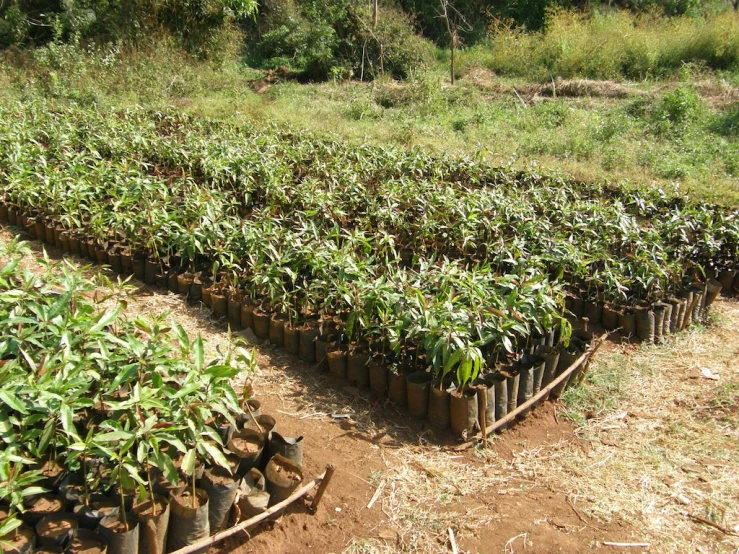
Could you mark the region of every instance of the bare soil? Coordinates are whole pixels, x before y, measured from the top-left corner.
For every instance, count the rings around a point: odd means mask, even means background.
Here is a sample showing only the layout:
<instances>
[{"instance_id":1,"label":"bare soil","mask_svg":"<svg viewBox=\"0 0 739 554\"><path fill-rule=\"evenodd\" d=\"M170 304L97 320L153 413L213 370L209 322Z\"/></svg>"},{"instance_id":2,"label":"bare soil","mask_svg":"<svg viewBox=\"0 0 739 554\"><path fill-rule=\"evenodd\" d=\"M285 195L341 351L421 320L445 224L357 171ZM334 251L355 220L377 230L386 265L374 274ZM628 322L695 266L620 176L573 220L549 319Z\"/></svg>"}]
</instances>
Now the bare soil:
<instances>
[{"instance_id":1,"label":"bare soil","mask_svg":"<svg viewBox=\"0 0 739 554\"><path fill-rule=\"evenodd\" d=\"M80 537L78 536L73 539L66 551L70 554L100 554L104 549L102 541L96 539L92 537Z\"/></svg>"},{"instance_id":2,"label":"bare soil","mask_svg":"<svg viewBox=\"0 0 739 554\"><path fill-rule=\"evenodd\" d=\"M53 495L45 494L39 496L30 503L28 504L27 511L37 514L48 514L62 511L63 505L63 500Z\"/></svg>"},{"instance_id":3,"label":"bare soil","mask_svg":"<svg viewBox=\"0 0 739 554\"><path fill-rule=\"evenodd\" d=\"M231 439L232 445L240 451L249 454L254 454L258 453L262 446L263 442L255 437L247 437L243 438L235 437Z\"/></svg>"},{"instance_id":4,"label":"bare soil","mask_svg":"<svg viewBox=\"0 0 739 554\"><path fill-rule=\"evenodd\" d=\"M698 328L670 338L665 346L609 345L601 349L590 371L593 381L582 388L599 392L604 385L599 380L630 374L619 385L620 400L609 403L609 389L600 392L604 405L579 411L562 402L544 404L518 425L491 439L489 447L454 452L455 440L395 408L390 401L370 402L367 392L336 384L337 380L264 343L257 346L259 369L251 381L264 413L275 415L285 436L305 435L304 473L307 480L321 474L330 462L337 471L315 515L302 502L260 527L223 542L211 550L220 554L451 552L450 529L460 552L501 552L572 553L625 551L606 546L604 542L649 543L649 548L629 548L628 552L736 552L739 548L739 518L737 513L739 454L739 304L721 299L714 304L715 323L707 333ZM133 317L171 313L190 334L201 333L210 352L227 347L226 322L213 320L208 310L135 282L125 312ZM700 377L705 366L721 377L716 381ZM690 516L700 517L720 526L726 533ZM8 242L10 233L0 231L0 242ZM29 262L24 265L43 273L42 267ZM248 331L234 337L254 338ZM41 245L32 243L39 255Z\"/></svg>"},{"instance_id":5,"label":"bare soil","mask_svg":"<svg viewBox=\"0 0 739 554\"><path fill-rule=\"evenodd\" d=\"M275 461L272 465L274 472L280 477L293 483L299 483L302 479L300 474L289 467L281 463Z\"/></svg>"},{"instance_id":6,"label":"bare soil","mask_svg":"<svg viewBox=\"0 0 739 554\"><path fill-rule=\"evenodd\" d=\"M37 527L37 532L40 536L49 537L54 537L65 533L77 527L75 517L71 515L67 517L42 520Z\"/></svg>"}]
</instances>

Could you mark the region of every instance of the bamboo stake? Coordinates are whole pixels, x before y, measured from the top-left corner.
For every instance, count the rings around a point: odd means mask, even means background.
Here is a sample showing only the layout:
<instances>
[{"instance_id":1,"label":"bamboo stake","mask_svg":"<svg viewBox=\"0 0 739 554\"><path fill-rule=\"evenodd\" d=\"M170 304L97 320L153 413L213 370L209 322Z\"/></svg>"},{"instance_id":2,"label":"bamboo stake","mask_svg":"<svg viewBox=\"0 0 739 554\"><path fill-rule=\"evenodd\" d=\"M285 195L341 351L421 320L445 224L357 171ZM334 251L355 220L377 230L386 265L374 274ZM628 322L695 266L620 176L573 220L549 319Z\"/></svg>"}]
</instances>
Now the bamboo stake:
<instances>
[{"instance_id":1,"label":"bamboo stake","mask_svg":"<svg viewBox=\"0 0 739 554\"><path fill-rule=\"evenodd\" d=\"M455 451L460 451L468 449L477 441L488 435L503 426L511 422L523 412L531 407L545 397L558 385L570 376L583 363L587 361L596 348L594 345L586 351L548 385L540 390L540 392L508 414L487 427L484 431L467 440L461 445L454 448Z\"/></svg>"},{"instance_id":2,"label":"bamboo stake","mask_svg":"<svg viewBox=\"0 0 739 554\"><path fill-rule=\"evenodd\" d=\"M173 552L172 554L190 554L204 550L208 547L243 530L256 525L305 495L316 486L320 484L325 491L324 483L327 483L330 477L329 471L333 472L333 466L329 465L324 473L293 493L291 496L268 509L262 513L219 533ZM314 504L321 498L317 495L313 502Z\"/></svg>"}]
</instances>

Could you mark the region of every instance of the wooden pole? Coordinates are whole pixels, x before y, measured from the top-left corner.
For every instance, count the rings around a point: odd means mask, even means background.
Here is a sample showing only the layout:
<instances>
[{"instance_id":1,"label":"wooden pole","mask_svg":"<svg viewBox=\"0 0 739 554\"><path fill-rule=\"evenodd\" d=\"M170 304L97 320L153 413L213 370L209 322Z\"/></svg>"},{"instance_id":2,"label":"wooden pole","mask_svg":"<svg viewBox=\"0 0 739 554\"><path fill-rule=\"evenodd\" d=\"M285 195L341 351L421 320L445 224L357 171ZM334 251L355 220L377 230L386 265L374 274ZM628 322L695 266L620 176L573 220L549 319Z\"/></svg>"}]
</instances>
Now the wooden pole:
<instances>
[{"instance_id":1,"label":"wooden pole","mask_svg":"<svg viewBox=\"0 0 739 554\"><path fill-rule=\"evenodd\" d=\"M481 423L481 430L487 429L487 422L486 418L487 406L487 388L477 391L481 396L481 412L479 415L479 420ZM487 440L487 434L483 433L482 439L484 448L487 449L488 445Z\"/></svg>"},{"instance_id":2,"label":"wooden pole","mask_svg":"<svg viewBox=\"0 0 739 554\"><path fill-rule=\"evenodd\" d=\"M326 469L325 473L318 490L314 498L310 507L311 510L314 514L326 490L335 471L335 467L333 464L329 464Z\"/></svg>"},{"instance_id":3,"label":"wooden pole","mask_svg":"<svg viewBox=\"0 0 739 554\"><path fill-rule=\"evenodd\" d=\"M333 470L333 466L329 465L325 473L294 492L291 496L268 509L264 512L240 523L228 529L202 540L175 551L170 554L190 554L204 550L211 545L231 536L240 531L256 525L260 523L272 515L282 510L287 506L305 495L316 486L325 482L329 472L329 467Z\"/></svg>"},{"instance_id":4,"label":"wooden pole","mask_svg":"<svg viewBox=\"0 0 739 554\"><path fill-rule=\"evenodd\" d=\"M533 406L543 398L547 396L558 385L566 379L584 363L585 363L597 347L592 347L587 350L579 357L565 370L548 385L540 390L540 392L508 414L493 423L482 432L467 440L461 445L454 448L455 451L461 451L470 448L477 441L488 435L503 426L511 422L523 412Z\"/></svg>"}]
</instances>

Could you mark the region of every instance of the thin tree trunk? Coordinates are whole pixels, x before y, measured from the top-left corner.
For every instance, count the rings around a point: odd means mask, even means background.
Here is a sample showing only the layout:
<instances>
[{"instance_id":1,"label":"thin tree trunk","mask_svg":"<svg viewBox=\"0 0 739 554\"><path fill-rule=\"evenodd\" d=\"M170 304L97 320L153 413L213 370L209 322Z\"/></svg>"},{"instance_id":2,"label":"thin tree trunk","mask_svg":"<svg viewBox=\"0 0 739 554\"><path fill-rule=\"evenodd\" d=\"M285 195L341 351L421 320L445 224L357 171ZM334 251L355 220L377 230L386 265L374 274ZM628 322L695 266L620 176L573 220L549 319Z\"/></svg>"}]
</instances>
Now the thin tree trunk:
<instances>
[{"instance_id":1,"label":"thin tree trunk","mask_svg":"<svg viewBox=\"0 0 739 554\"><path fill-rule=\"evenodd\" d=\"M455 41L453 37L451 48L450 69L450 80L452 85L456 84L455 83Z\"/></svg>"},{"instance_id":2,"label":"thin tree trunk","mask_svg":"<svg viewBox=\"0 0 739 554\"><path fill-rule=\"evenodd\" d=\"M378 1L380 0L374 0L373 7L373 28L377 28L378 16Z\"/></svg>"}]
</instances>

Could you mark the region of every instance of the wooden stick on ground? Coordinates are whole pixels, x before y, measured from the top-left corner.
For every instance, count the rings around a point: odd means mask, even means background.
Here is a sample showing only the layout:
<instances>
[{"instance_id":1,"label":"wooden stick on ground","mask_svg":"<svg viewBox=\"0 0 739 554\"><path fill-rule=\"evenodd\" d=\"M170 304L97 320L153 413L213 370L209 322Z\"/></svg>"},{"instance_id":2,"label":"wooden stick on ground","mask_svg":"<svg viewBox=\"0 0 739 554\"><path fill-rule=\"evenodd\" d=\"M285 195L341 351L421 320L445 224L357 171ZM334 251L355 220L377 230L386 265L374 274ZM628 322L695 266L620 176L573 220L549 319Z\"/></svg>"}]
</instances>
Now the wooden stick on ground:
<instances>
[{"instance_id":1,"label":"wooden stick on ground","mask_svg":"<svg viewBox=\"0 0 739 554\"><path fill-rule=\"evenodd\" d=\"M170 554L190 554L204 550L211 545L231 536L242 530L252 527L260 523L272 515L278 512L305 495L315 487L320 484L322 485L329 480L329 469L333 474L333 466L329 465L323 475L313 480L304 486L294 492L291 496L268 509L262 513L214 535L175 551ZM316 504L316 500L320 500L317 493L313 503Z\"/></svg>"},{"instance_id":2,"label":"wooden stick on ground","mask_svg":"<svg viewBox=\"0 0 739 554\"><path fill-rule=\"evenodd\" d=\"M650 543L631 543L609 542L603 542L602 544L605 546L619 547L626 548L638 547L642 548L646 548L650 547Z\"/></svg>"},{"instance_id":3,"label":"wooden stick on ground","mask_svg":"<svg viewBox=\"0 0 739 554\"><path fill-rule=\"evenodd\" d=\"M732 536L737 536L737 533L731 531L720 525L702 517L689 513L688 512L688 517L696 522L704 524L712 527L718 530L727 535Z\"/></svg>"},{"instance_id":4,"label":"wooden stick on ground","mask_svg":"<svg viewBox=\"0 0 739 554\"><path fill-rule=\"evenodd\" d=\"M315 513L322 498L328 486L335 471L335 466L332 464L328 464L325 472L318 490L311 504L310 508L313 513Z\"/></svg>"},{"instance_id":5,"label":"wooden stick on ground","mask_svg":"<svg viewBox=\"0 0 739 554\"><path fill-rule=\"evenodd\" d=\"M456 543L455 537L452 529L448 527L448 533L453 554L458 554L458 549Z\"/></svg>"}]
</instances>

